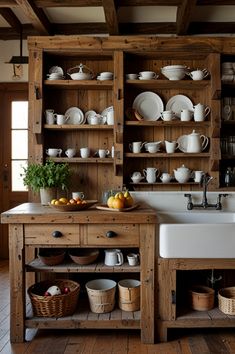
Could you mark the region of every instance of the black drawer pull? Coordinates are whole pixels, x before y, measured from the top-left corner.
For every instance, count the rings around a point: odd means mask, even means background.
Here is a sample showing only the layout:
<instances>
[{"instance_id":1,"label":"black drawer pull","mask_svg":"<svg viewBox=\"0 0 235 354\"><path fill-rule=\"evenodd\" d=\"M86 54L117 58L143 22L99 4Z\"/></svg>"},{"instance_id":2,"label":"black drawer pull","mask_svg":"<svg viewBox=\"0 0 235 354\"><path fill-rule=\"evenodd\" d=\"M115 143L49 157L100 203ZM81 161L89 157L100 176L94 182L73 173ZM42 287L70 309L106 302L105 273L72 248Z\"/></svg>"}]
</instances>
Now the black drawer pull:
<instances>
[{"instance_id":1,"label":"black drawer pull","mask_svg":"<svg viewBox=\"0 0 235 354\"><path fill-rule=\"evenodd\" d=\"M53 231L52 236L55 238L59 238L63 236L62 232L58 231Z\"/></svg>"},{"instance_id":2,"label":"black drawer pull","mask_svg":"<svg viewBox=\"0 0 235 354\"><path fill-rule=\"evenodd\" d=\"M107 230L106 237L111 238L118 236L117 235L117 233L113 231L108 231Z\"/></svg>"}]
</instances>

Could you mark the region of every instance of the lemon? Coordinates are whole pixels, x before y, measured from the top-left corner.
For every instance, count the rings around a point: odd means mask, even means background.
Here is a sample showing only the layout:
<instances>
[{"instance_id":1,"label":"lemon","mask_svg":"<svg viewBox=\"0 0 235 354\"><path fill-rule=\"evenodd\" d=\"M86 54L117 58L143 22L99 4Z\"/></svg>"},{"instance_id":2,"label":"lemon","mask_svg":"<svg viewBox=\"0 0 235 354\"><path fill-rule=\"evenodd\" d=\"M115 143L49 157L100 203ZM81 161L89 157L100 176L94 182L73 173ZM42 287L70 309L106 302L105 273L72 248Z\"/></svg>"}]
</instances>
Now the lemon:
<instances>
[{"instance_id":1,"label":"lemon","mask_svg":"<svg viewBox=\"0 0 235 354\"><path fill-rule=\"evenodd\" d=\"M50 203L50 204L55 205L55 202L58 200L56 199L52 199Z\"/></svg>"},{"instance_id":2,"label":"lemon","mask_svg":"<svg viewBox=\"0 0 235 354\"><path fill-rule=\"evenodd\" d=\"M110 196L107 201L107 204L109 208L113 208L112 203L113 205L113 201L115 200L115 197L114 196Z\"/></svg>"},{"instance_id":3,"label":"lemon","mask_svg":"<svg viewBox=\"0 0 235 354\"><path fill-rule=\"evenodd\" d=\"M59 198L59 202L61 202L63 204L67 204L68 203L68 199L64 197L60 197L62 198Z\"/></svg>"}]
</instances>

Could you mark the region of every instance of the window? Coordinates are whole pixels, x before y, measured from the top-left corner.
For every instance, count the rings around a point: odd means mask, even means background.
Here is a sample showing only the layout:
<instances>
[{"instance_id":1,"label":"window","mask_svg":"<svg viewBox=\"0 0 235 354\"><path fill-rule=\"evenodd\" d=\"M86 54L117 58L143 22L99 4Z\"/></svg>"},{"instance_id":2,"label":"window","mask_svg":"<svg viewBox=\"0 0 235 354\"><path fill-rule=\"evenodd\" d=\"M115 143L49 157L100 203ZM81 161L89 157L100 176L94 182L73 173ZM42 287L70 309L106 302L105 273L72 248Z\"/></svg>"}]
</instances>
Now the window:
<instances>
[{"instance_id":1,"label":"window","mask_svg":"<svg viewBox=\"0 0 235 354\"><path fill-rule=\"evenodd\" d=\"M23 167L27 167L28 163L28 101L14 101L12 102L11 140L11 166L12 174L11 189L13 192L20 191L27 191L27 187L23 185Z\"/></svg>"}]
</instances>

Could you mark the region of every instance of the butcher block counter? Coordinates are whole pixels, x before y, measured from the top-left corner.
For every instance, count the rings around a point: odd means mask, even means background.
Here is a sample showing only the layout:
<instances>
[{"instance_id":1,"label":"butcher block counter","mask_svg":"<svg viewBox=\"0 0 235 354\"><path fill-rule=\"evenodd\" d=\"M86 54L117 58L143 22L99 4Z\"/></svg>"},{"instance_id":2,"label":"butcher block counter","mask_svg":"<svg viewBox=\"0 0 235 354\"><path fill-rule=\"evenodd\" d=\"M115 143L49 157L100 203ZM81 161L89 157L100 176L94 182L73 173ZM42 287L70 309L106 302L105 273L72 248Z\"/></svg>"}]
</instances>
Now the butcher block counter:
<instances>
[{"instance_id":1,"label":"butcher block counter","mask_svg":"<svg viewBox=\"0 0 235 354\"><path fill-rule=\"evenodd\" d=\"M61 212L50 207L35 203L25 203L1 214L1 222L9 225L9 240L10 296L11 309L10 326L10 337L12 342L24 342L26 328L107 328L140 329L142 343L154 343L155 320L156 316L155 309L156 300L154 295L156 286L155 273L155 240L157 216L155 210L148 208L140 208L127 212L97 210L94 206L87 210L68 212ZM55 318L33 316L31 311L26 311L26 274L36 274L36 272L70 273L68 274L89 273L96 278L111 277L118 273L124 279L131 276L139 278L141 282L140 295L140 311L128 312L119 310L117 302L114 311L104 314L95 314L90 311L89 306L85 307L79 305L75 313L71 316ZM80 248L95 247L101 250L107 248L138 249L140 256L140 265L132 267L125 261L123 265L110 267L103 264L99 268L97 265L81 266L71 262L50 267L43 265L31 256L37 253L37 249L46 247L73 248Z\"/></svg>"}]
</instances>

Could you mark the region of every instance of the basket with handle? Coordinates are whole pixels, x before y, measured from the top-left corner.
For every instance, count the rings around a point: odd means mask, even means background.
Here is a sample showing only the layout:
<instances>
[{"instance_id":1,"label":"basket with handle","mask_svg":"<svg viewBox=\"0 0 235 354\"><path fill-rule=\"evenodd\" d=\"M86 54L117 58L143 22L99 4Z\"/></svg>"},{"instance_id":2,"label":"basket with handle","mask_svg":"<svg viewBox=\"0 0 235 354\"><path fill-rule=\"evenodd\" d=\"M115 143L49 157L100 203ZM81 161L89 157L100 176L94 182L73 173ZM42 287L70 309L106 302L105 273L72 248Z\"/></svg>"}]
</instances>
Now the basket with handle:
<instances>
[{"instance_id":1,"label":"basket with handle","mask_svg":"<svg viewBox=\"0 0 235 354\"><path fill-rule=\"evenodd\" d=\"M76 282L71 280L63 279L58 279L56 280L49 280L39 282L29 287L28 292L31 302L34 316L43 317L61 317L71 315L73 314L77 306L80 288L80 285ZM69 288L69 292L65 294L46 296L44 295L48 288L53 285L58 286L62 292L64 288Z\"/></svg>"},{"instance_id":2,"label":"basket with handle","mask_svg":"<svg viewBox=\"0 0 235 354\"><path fill-rule=\"evenodd\" d=\"M223 288L218 291L218 301L219 309L224 313L228 315L235 315L235 287L226 287L228 288Z\"/></svg>"}]
</instances>

